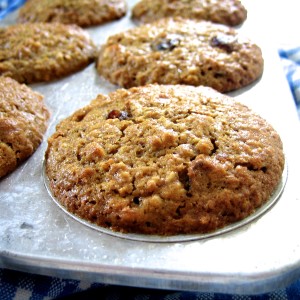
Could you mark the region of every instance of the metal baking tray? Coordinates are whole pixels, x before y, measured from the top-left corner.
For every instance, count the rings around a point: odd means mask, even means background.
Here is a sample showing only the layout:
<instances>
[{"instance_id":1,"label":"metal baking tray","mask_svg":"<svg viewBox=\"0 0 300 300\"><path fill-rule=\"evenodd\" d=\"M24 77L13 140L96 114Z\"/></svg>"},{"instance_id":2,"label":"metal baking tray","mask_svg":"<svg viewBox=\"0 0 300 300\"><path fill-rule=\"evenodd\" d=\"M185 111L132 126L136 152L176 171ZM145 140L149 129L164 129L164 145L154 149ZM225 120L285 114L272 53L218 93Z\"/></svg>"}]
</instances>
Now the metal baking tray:
<instances>
[{"instance_id":1,"label":"metal baking tray","mask_svg":"<svg viewBox=\"0 0 300 300\"><path fill-rule=\"evenodd\" d=\"M51 119L44 141L34 154L14 172L0 181L0 267L61 277L128 286L178 290L248 294L264 293L287 285L300 276L300 237L298 233L300 204L298 185L300 174L299 158L299 147L295 140L299 135L299 123L291 94L282 70L275 46L265 41L264 21L255 15L255 10L258 0L244 1L248 11L248 19L238 30L255 40L262 48L265 61L264 75L258 81L244 89L231 93L237 99L250 107L266 119L279 133L283 141L287 165L278 193L279 197L260 215L239 226L212 236L206 236L201 238L166 240L162 243L156 240L129 238L125 235L118 236L96 230L71 217L57 205L50 196L44 183L43 168L43 160L48 138L55 130L56 124L79 108L86 105L100 93L106 94L118 88L98 76L94 64L77 73L57 81L31 85L33 89L42 93L51 112ZM130 19L130 10L135 1L129 1L129 11L126 17L108 24L87 29L97 45L103 44L108 36L134 26ZM14 23L17 11L1 22L1 26ZM258 36L257 27L261 28Z\"/></svg>"}]
</instances>

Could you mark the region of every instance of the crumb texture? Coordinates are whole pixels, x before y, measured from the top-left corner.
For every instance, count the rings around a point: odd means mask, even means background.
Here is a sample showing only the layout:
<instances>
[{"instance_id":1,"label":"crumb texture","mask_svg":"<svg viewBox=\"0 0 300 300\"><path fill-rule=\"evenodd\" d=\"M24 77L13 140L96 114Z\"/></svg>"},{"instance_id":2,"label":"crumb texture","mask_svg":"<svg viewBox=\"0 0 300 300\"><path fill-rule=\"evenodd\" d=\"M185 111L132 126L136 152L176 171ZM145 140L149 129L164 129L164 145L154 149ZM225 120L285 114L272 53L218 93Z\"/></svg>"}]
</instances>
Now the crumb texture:
<instances>
[{"instance_id":1,"label":"crumb texture","mask_svg":"<svg viewBox=\"0 0 300 300\"><path fill-rule=\"evenodd\" d=\"M29 0L19 9L18 22L22 23L47 22L55 23L56 22L66 24L76 24L82 27L87 27L95 25L99 25L123 17L126 13L127 9L126 0Z\"/></svg>"},{"instance_id":2,"label":"crumb texture","mask_svg":"<svg viewBox=\"0 0 300 300\"><path fill-rule=\"evenodd\" d=\"M30 83L51 81L76 72L82 69L95 60L96 52L96 47L91 39L85 31L76 25L67 25L55 23L31 23L26 24L16 24L0 29L0 75L10 77L21 83Z\"/></svg>"},{"instance_id":3,"label":"crumb texture","mask_svg":"<svg viewBox=\"0 0 300 300\"><path fill-rule=\"evenodd\" d=\"M183 84L196 86L201 85L209 86L221 92L227 92L241 88L251 83L259 78L263 72L264 63L260 47L245 37L241 36L235 29L227 26L204 21L200 22L180 18L172 19L168 18L147 24L110 36L106 43L101 47L97 62L97 69L99 74L114 84L127 88L154 83L163 84Z\"/></svg>"},{"instance_id":4,"label":"crumb texture","mask_svg":"<svg viewBox=\"0 0 300 300\"><path fill-rule=\"evenodd\" d=\"M3 177L11 172L22 162L31 155L35 151L42 141L44 132L46 131L49 112L44 104L42 95L32 90L23 84L22 85L10 78L0 77L0 177Z\"/></svg>"},{"instance_id":5,"label":"crumb texture","mask_svg":"<svg viewBox=\"0 0 300 300\"><path fill-rule=\"evenodd\" d=\"M235 26L239 25L245 21L247 17L247 11L246 9L239 0L184 0L186 1L178 0L173 1L167 0L141 0L132 8L132 18L140 22L147 23L166 17L180 17L192 19L210 21L231 26Z\"/></svg>"},{"instance_id":6,"label":"crumb texture","mask_svg":"<svg viewBox=\"0 0 300 300\"><path fill-rule=\"evenodd\" d=\"M58 125L56 131L49 139L46 154L46 171L53 194L69 211L100 226L123 232L166 235L210 232L247 217L268 200L281 179L284 163L284 157L280 137L266 121L232 98L221 94L208 87L200 87L164 85L149 85L126 90L120 89L106 96L100 95L87 106L79 110Z\"/></svg>"}]
</instances>

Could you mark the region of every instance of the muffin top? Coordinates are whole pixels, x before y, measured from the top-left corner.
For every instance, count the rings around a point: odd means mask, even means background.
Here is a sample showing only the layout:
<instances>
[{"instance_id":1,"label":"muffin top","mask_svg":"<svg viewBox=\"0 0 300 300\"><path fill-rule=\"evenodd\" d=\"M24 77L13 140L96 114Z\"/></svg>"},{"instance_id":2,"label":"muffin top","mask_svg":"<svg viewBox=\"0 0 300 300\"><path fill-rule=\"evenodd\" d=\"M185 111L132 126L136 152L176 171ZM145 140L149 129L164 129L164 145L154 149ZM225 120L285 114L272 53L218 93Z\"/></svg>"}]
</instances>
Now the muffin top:
<instances>
[{"instance_id":1,"label":"muffin top","mask_svg":"<svg viewBox=\"0 0 300 300\"><path fill-rule=\"evenodd\" d=\"M66 24L77 24L78 26L85 27L102 24L122 17L126 14L127 8L126 0L27 0L21 8L20 8L17 20L21 23L46 22L56 22Z\"/></svg>"},{"instance_id":2,"label":"muffin top","mask_svg":"<svg viewBox=\"0 0 300 300\"><path fill-rule=\"evenodd\" d=\"M96 47L91 39L85 31L76 25L67 25L56 23L28 23L26 24L16 24L0 28L0 75L11 77L21 83L31 83L54 80L73 73L82 69L89 64L94 61L96 53Z\"/></svg>"},{"instance_id":3,"label":"muffin top","mask_svg":"<svg viewBox=\"0 0 300 300\"><path fill-rule=\"evenodd\" d=\"M280 137L272 127L265 120L231 97L223 95L208 87L197 87L178 85L150 85L126 90L120 89L106 96L100 95L87 106L79 110L58 125L55 133L49 138L46 156L46 172L51 190L55 198L72 213L97 225L118 231L149 234L168 235L187 233L203 233L210 232L247 217L268 200L280 181L284 165L284 157Z\"/></svg>"},{"instance_id":4,"label":"muffin top","mask_svg":"<svg viewBox=\"0 0 300 300\"><path fill-rule=\"evenodd\" d=\"M245 21L247 17L247 11L246 9L239 0L171 0L141 0L132 8L132 18L137 21L144 23L148 23L166 17L181 17L190 19L211 21L215 23L223 24L231 26L235 26L239 25Z\"/></svg>"},{"instance_id":5,"label":"muffin top","mask_svg":"<svg viewBox=\"0 0 300 300\"><path fill-rule=\"evenodd\" d=\"M30 88L23 84L20 84L13 79L0 76L0 177L4 176L16 169L19 164L31 155L37 148L43 139L43 135L47 128L47 122L49 118L49 112L43 101L43 96Z\"/></svg>"},{"instance_id":6,"label":"muffin top","mask_svg":"<svg viewBox=\"0 0 300 300\"><path fill-rule=\"evenodd\" d=\"M169 84L204 85L212 87L221 92L227 92L241 88L257 80L263 74L264 63L262 52L259 46L233 28L224 25L203 21L190 20L179 18L165 18L149 24L138 26L111 36L101 48L97 61L97 69L99 74L113 83L126 88L154 83L163 84Z\"/></svg>"}]
</instances>

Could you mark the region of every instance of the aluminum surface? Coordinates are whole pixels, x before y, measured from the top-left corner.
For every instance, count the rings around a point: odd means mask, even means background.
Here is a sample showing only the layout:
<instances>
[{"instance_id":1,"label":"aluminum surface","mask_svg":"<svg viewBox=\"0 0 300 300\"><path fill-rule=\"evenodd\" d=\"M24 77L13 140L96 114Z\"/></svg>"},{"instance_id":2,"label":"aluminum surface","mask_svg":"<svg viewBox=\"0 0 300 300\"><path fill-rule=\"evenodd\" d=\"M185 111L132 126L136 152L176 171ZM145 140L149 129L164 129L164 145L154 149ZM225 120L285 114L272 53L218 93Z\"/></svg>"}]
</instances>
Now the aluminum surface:
<instances>
[{"instance_id":1,"label":"aluminum surface","mask_svg":"<svg viewBox=\"0 0 300 300\"><path fill-rule=\"evenodd\" d=\"M265 61L265 70L261 79L244 89L231 94L258 113L274 126L283 140L288 168L287 182L280 198L263 216L237 229L216 236L194 241L157 243L125 239L107 234L87 227L70 217L53 202L44 185L43 174L43 158L47 143L46 138L53 133L57 123L80 107L85 106L100 93L107 93L118 88L98 76L93 64L82 71L61 80L46 84L37 84L30 86L45 95L45 100L52 113L48 131L43 142L34 155L14 172L0 181L0 266L43 274L132 286L182 290L233 293L261 293L284 287L300 275L300 236L297 231L300 226L299 213L300 209L299 188L300 169L299 162L299 145L294 140L299 137L299 123L292 98L277 55L275 46L264 38L268 35L267 28L262 25L267 21L256 16L256 6L259 0L245 1L248 9L248 20L239 30L254 39L262 48ZM126 18L88 30L98 46L105 41L107 36L134 26L130 20L129 12ZM15 13L1 24L9 24L15 22Z\"/></svg>"}]
</instances>

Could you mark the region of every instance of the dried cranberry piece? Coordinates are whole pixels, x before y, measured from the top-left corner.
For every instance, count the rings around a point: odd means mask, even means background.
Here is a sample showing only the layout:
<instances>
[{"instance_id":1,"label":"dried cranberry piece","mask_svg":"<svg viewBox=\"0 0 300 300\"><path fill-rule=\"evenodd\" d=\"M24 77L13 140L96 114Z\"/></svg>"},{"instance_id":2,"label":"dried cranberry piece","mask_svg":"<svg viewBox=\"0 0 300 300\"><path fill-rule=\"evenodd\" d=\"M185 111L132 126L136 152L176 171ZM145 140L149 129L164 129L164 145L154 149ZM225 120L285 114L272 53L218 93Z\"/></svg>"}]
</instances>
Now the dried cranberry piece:
<instances>
[{"instance_id":1,"label":"dried cranberry piece","mask_svg":"<svg viewBox=\"0 0 300 300\"><path fill-rule=\"evenodd\" d=\"M215 36L211 39L210 43L212 47L217 47L227 52L228 53L232 53L234 50L234 45L237 39L235 36L221 34L216 36Z\"/></svg>"},{"instance_id":2,"label":"dried cranberry piece","mask_svg":"<svg viewBox=\"0 0 300 300\"><path fill-rule=\"evenodd\" d=\"M171 36L165 38L161 38L158 40L154 41L151 45L152 50L157 51L171 51L175 48L180 44L180 40L178 36L173 35L169 35Z\"/></svg>"},{"instance_id":3,"label":"dried cranberry piece","mask_svg":"<svg viewBox=\"0 0 300 300\"><path fill-rule=\"evenodd\" d=\"M113 119L118 118L120 120L124 120L128 118L128 113L125 111L113 110L108 113L107 119Z\"/></svg>"}]
</instances>

